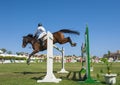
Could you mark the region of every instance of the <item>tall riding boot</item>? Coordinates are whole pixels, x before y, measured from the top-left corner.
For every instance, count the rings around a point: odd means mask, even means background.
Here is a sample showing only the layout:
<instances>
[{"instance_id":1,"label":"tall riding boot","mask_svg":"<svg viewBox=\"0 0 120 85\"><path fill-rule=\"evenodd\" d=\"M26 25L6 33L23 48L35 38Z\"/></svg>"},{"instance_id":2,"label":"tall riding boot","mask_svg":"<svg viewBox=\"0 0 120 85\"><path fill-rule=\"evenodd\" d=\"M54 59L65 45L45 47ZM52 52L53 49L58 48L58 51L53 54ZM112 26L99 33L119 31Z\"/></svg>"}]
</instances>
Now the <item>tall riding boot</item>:
<instances>
[{"instance_id":1,"label":"tall riding boot","mask_svg":"<svg viewBox=\"0 0 120 85\"><path fill-rule=\"evenodd\" d=\"M38 39L40 43L41 46L43 46L43 40L42 39Z\"/></svg>"}]
</instances>

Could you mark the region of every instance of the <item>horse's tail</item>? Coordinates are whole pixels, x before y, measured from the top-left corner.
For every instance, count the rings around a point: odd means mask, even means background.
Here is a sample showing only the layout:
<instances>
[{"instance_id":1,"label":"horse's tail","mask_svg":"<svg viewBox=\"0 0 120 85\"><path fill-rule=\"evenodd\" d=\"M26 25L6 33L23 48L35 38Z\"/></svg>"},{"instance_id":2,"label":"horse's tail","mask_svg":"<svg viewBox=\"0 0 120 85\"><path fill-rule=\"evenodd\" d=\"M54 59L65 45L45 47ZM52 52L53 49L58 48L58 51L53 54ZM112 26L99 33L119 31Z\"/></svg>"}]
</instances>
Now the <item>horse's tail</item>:
<instances>
[{"instance_id":1,"label":"horse's tail","mask_svg":"<svg viewBox=\"0 0 120 85\"><path fill-rule=\"evenodd\" d=\"M81 34L77 31L67 29L63 29L58 32L69 33L80 35Z\"/></svg>"}]
</instances>

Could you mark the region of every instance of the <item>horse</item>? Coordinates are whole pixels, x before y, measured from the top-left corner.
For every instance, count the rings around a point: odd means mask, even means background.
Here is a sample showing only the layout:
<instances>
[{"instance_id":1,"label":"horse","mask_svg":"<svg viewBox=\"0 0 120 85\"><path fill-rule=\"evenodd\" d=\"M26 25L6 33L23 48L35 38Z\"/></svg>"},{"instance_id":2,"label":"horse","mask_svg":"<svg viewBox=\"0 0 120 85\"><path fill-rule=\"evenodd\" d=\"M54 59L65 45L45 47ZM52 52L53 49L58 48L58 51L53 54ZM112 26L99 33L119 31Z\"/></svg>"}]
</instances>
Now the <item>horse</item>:
<instances>
[{"instance_id":1,"label":"horse","mask_svg":"<svg viewBox=\"0 0 120 85\"><path fill-rule=\"evenodd\" d=\"M28 43L32 45L33 51L29 56L27 60L27 64L29 65L30 64L30 60L31 56L39 52L39 51L43 51L47 49L47 39L43 41L44 45L41 46L40 42L36 37L36 36L31 35L33 34L28 34L27 36L23 36L23 38L22 47L25 48ZM70 37L64 37L64 33L74 34L78 35L81 34L77 31L66 29L62 29L60 30L51 34L53 34L53 44L57 43L61 44L65 44L65 43L69 42L72 47L76 46L76 43L73 43Z\"/></svg>"}]
</instances>

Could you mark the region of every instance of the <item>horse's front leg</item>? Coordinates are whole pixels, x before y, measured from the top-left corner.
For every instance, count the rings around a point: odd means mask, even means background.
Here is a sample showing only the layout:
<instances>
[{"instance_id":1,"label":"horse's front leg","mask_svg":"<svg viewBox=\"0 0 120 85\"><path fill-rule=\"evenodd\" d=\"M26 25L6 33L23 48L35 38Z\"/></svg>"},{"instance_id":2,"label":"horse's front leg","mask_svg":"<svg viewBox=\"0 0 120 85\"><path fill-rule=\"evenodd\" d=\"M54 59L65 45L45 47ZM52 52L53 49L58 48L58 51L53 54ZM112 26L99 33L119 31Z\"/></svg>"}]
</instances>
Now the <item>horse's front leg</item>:
<instances>
[{"instance_id":1,"label":"horse's front leg","mask_svg":"<svg viewBox=\"0 0 120 85\"><path fill-rule=\"evenodd\" d=\"M29 65L30 64L30 60L31 56L38 52L39 51L34 50L29 56L27 60L27 64Z\"/></svg>"}]
</instances>

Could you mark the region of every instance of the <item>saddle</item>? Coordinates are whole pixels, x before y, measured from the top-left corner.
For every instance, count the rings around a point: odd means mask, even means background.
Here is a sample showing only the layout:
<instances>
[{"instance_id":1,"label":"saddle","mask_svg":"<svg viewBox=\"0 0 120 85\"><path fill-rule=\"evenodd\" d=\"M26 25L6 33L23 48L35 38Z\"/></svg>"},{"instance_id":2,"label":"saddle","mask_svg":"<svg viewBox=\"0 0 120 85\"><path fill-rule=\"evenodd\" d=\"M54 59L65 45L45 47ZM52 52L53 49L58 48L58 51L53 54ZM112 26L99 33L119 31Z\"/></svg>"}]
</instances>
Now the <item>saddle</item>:
<instances>
[{"instance_id":1,"label":"saddle","mask_svg":"<svg viewBox=\"0 0 120 85\"><path fill-rule=\"evenodd\" d=\"M41 38L44 42L47 38L47 34L46 34Z\"/></svg>"},{"instance_id":2,"label":"saddle","mask_svg":"<svg viewBox=\"0 0 120 85\"><path fill-rule=\"evenodd\" d=\"M39 41L41 46L44 46L45 42L44 44L44 41L47 40L47 34L45 35L41 38L37 40Z\"/></svg>"}]
</instances>

